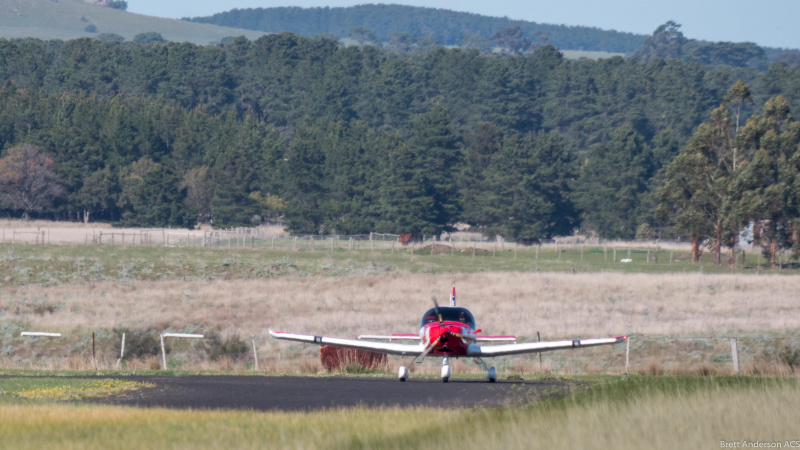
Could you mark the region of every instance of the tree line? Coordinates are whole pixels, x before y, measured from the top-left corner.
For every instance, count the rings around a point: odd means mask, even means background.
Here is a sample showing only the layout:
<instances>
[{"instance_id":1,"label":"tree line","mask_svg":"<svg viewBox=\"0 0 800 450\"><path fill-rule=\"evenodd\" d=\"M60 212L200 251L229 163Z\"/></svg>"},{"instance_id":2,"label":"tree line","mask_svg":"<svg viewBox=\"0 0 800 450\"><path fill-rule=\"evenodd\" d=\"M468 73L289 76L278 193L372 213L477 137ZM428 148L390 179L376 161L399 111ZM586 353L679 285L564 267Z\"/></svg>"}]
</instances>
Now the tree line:
<instances>
[{"instance_id":1,"label":"tree line","mask_svg":"<svg viewBox=\"0 0 800 450\"><path fill-rule=\"evenodd\" d=\"M82 39L70 41L0 40L0 142L2 202L5 214L109 221L127 226L191 226L204 221L219 226L250 224L282 217L296 233L439 232L458 222L470 223L486 233L515 238L568 234L577 229L607 238L634 238L643 225L665 237L691 235L668 215L659 215L660 189L667 184L668 167L739 79L750 87L749 100L740 104L737 117L742 125L779 94L790 111L800 99L797 68L777 62L762 73L752 67L711 66L658 57L643 61L620 57L596 61L564 59L555 48L546 44L525 56L485 56L474 50L436 48L419 54L397 54L370 46L344 47L331 38L310 39L288 33L265 36L252 42L240 37L215 48L182 43L140 44ZM33 207L9 199L8 192L23 192L18 163L27 157L40 173L53 173L59 189L44 193L49 198Z\"/></svg>"},{"instance_id":2,"label":"tree line","mask_svg":"<svg viewBox=\"0 0 800 450\"><path fill-rule=\"evenodd\" d=\"M405 35L415 40L421 37L430 38L435 44L447 46L461 45L475 38L487 41L499 30L516 27L528 36L547 35L551 44L564 49L632 53L641 48L645 36L632 33L604 30L593 27L546 24L439 9L398 5L369 4L349 7L320 7L314 8L286 7L235 9L210 16L183 19L195 22L275 33L290 32L310 37L327 34L338 39L351 37L353 27L371 30L376 42L388 42Z\"/></svg>"},{"instance_id":3,"label":"tree line","mask_svg":"<svg viewBox=\"0 0 800 450\"><path fill-rule=\"evenodd\" d=\"M540 45L550 44L560 49L595 51L633 55L638 58L671 57L686 62L699 62L703 64L765 68L770 62L783 61L796 65L800 60L800 52L795 49L760 47L753 43L709 42L685 38L674 21L669 21L658 27L651 36L587 27L546 24L439 9L398 5L360 5L351 7L333 8L326 7L312 8L286 7L235 9L206 17L185 18L190 21L274 33L286 31L310 37L326 35L336 39L349 39L361 44L380 46L395 52L409 52L425 50L438 45L477 49L487 55L496 50L507 52L514 50L531 51Z\"/></svg>"}]
</instances>

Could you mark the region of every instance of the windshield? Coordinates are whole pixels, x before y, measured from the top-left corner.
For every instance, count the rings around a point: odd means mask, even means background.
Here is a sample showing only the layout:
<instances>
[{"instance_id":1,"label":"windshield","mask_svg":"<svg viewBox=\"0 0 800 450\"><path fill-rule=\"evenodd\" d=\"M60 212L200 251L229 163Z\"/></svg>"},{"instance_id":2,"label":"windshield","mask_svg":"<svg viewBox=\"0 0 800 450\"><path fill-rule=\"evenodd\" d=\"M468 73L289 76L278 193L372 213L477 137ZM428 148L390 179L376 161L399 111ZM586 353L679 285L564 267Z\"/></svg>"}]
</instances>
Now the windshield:
<instances>
[{"instance_id":1,"label":"windshield","mask_svg":"<svg viewBox=\"0 0 800 450\"><path fill-rule=\"evenodd\" d=\"M452 307L440 306L438 309L442 316L443 321L458 322L466 324L474 330L475 328L475 320L469 310L461 307ZM421 327L422 327L431 322L438 322L438 319L435 308L430 308L423 316L421 323Z\"/></svg>"}]
</instances>

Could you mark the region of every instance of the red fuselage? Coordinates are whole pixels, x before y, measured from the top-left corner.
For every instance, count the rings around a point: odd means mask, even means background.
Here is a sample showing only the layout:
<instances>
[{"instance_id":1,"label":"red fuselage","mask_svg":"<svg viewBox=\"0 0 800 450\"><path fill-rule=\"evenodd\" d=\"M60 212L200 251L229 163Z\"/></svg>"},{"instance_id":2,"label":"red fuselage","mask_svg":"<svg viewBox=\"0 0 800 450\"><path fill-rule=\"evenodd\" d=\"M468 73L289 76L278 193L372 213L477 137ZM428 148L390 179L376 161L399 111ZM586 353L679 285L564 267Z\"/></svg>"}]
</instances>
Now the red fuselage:
<instances>
[{"instance_id":1,"label":"red fuselage","mask_svg":"<svg viewBox=\"0 0 800 450\"><path fill-rule=\"evenodd\" d=\"M469 345L475 342L475 331L468 325L463 323L450 321L444 321L440 326L440 322L432 322L425 325L420 329L420 337L426 348L433 342L435 342L430 354L438 356L447 356L458 357L467 355L467 349Z\"/></svg>"}]
</instances>

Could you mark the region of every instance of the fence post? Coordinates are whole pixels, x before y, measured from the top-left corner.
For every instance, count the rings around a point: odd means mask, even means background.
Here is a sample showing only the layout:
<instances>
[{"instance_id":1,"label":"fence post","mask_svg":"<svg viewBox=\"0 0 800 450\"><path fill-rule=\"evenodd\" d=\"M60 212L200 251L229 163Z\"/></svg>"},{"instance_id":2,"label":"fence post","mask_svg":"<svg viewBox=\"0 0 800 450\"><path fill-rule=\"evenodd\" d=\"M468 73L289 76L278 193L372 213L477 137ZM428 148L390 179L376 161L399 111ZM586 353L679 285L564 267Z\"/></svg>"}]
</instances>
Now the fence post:
<instances>
[{"instance_id":1,"label":"fence post","mask_svg":"<svg viewBox=\"0 0 800 450\"><path fill-rule=\"evenodd\" d=\"M160 342L162 353L162 369L165 370L167 369L165 354L164 342L163 333L160 333Z\"/></svg>"},{"instance_id":2,"label":"fence post","mask_svg":"<svg viewBox=\"0 0 800 450\"><path fill-rule=\"evenodd\" d=\"M625 364L625 370L627 375L629 372L629 358L630 340L630 336L628 336L626 340Z\"/></svg>"},{"instance_id":3,"label":"fence post","mask_svg":"<svg viewBox=\"0 0 800 450\"><path fill-rule=\"evenodd\" d=\"M125 333L122 334L121 347L120 357L118 360L116 366L119 368L124 355L125 337Z\"/></svg>"},{"instance_id":4,"label":"fence post","mask_svg":"<svg viewBox=\"0 0 800 450\"><path fill-rule=\"evenodd\" d=\"M734 337L730 339L731 346L732 360L734 372L736 374L740 374L739 356L738 351L737 338Z\"/></svg>"},{"instance_id":5,"label":"fence post","mask_svg":"<svg viewBox=\"0 0 800 450\"><path fill-rule=\"evenodd\" d=\"M540 372L542 369L542 352L538 352L539 354L539 364ZM541 338L540 333L541 332L537 331L537 337L539 342L541 342Z\"/></svg>"},{"instance_id":6,"label":"fence post","mask_svg":"<svg viewBox=\"0 0 800 450\"><path fill-rule=\"evenodd\" d=\"M255 338L253 335L252 337L253 350L254 362L254 367L257 372L258 370L258 362L256 348Z\"/></svg>"}]
</instances>

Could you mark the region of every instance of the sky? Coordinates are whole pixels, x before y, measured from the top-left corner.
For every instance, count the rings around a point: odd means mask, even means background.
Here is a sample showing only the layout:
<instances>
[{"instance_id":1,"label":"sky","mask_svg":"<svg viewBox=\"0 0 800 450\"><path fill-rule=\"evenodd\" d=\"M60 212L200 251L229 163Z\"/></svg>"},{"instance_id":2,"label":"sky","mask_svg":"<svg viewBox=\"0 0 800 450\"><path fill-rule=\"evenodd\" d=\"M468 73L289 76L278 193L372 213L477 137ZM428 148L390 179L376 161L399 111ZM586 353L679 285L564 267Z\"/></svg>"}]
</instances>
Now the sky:
<instances>
[{"instance_id":1,"label":"sky","mask_svg":"<svg viewBox=\"0 0 800 450\"><path fill-rule=\"evenodd\" d=\"M281 6L318 7L344 7L367 3L389 3L431 7L541 23L588 26L649 35L660 25L671 19L681 25L681 30L686 38L713 41L750 42L769 47L800 48L800 27L796 24L800 16L800 0L683 0L558 0L399 0L393 1L317 0L128 0L128 11L152 16L172 18L206 16L236 8L265 8Z\"/></svg>"}]
</instances>

